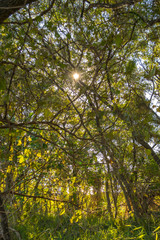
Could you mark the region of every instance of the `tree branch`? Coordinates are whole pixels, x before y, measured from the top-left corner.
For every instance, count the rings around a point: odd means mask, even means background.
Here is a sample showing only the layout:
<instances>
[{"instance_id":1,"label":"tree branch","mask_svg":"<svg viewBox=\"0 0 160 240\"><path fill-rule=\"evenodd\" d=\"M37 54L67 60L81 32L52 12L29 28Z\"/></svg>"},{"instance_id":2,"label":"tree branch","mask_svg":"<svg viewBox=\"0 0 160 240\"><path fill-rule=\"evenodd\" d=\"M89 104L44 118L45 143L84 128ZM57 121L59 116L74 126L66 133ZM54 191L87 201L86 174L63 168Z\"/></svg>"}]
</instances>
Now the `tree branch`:
<instances>
[{"instance_id":1,"label":"tree branch","mask_svg":"<svg viewBox=\"0 0 160 240\"><path fill-rule=\"evenodd\" d=\"M105 2L103 3L99 2L90 4L85 10L85 12L86 12L91 9L94 8L100 7L101 8L114 9L114 10L122 8L126 6L129 6L134 4L142 0L125 0L123 1L122 1L118 3L105 3Z\"/></svg>"},{"instance_id":2,"label":"tree branch","mask_svg":"<svg viewBox=\"0 0 160 240\"><path fill-rule=\"evenodd\" d=\"M71 201L56 199L55 199L43 196L30 195L16 192L11 191L10 193L14 195L25 197L30 198L38 199L42 199L51 201L60 202L64 203L71 204L79 208L80 210L81 208L82 207L76 204ZM84 208L83 211L85 211Z\"/></svg>"},{"instance_id":3,"label":"tree branch","mask_svg":"<svg viewBox=\"0 0 160 240\"><path fill-rule=\"evenodd\" d=\"M26 5L34 2L38 0L11 0L13 1L7 0L0 0L0 24L2 24L7 18L20 9L26 6Z\"/></svg>"}]
</instances>

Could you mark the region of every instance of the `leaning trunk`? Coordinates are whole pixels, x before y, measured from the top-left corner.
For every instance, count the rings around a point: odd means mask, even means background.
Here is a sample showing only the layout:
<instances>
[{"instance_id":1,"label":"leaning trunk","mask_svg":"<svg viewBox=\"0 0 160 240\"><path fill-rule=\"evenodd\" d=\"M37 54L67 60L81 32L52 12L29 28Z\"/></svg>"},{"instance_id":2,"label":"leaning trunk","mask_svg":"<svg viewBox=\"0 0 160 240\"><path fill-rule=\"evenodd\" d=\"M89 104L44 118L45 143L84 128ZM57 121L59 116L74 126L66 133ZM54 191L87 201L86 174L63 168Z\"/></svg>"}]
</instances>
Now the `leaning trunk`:
<instances>
[{"instance_id":1,"label":"leaning trunk","mask_svg":"<svg viewBox=\"0 0 160 240\"><path fill-rule=\"evenodd\" d=\"M8 224L8 220L5 210L3 200L1 194L0 195L0 210L1 226L3 234L3 239L6 240L11 240L9 230Z\"/></svg>"}]
</instances>

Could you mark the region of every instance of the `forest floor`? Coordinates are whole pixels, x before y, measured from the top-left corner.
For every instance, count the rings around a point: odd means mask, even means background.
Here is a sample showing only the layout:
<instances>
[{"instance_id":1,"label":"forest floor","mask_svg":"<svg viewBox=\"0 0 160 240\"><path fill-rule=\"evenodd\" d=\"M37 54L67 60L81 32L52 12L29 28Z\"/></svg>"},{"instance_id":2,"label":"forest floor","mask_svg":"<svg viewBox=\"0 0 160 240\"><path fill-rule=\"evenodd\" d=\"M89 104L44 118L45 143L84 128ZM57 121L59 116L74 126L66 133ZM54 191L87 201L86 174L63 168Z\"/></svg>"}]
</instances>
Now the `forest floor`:
<instances>
[{"instance_id":1,"label":"forest floor","mask_svg":"<svg viewBox=\"0 0 160 240\"><path fill-rule=\"evenodd\" d=\"M30 220L24 221L24 224L15 225L14 228L16 231L12 233L12 239L17 240L17 237L22 240L61 240L59 239L68 240L106 240L121 240L137 239L148 240L156 240L160 239L160 214L158 217L153 214L146 218L140 220L141 224L136 222L133 216L130 217L126 220L119 217L113 220L110 219L106 216L100 216L94 215L86 217L84 216L79 219L74 220L76 221L71 221L71 216L63 214L65 215L46 216L42 215L35 215L26 218ZM14 234L17 232L19 234Z\"/></svg>"}]
</instances>

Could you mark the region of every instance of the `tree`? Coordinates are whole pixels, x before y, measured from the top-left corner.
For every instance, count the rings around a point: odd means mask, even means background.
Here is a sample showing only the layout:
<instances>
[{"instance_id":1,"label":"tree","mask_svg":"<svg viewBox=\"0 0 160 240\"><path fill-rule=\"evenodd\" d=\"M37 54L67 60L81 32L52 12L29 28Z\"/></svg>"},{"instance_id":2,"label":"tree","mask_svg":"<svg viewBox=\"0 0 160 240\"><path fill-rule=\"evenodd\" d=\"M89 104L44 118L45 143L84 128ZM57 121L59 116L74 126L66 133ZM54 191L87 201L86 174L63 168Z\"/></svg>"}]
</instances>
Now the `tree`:
<instances>
[{"instance_id":1,"label":"tree","mask_svg":"<svg viewBox=\"0 0 160 240\"><path fill-rule=\"evenodd\" d=\"M159 196L159 167L160 163L159 148L159 107L155 101L159 102L159 62L157 52L159 48L159 19L158 5L156 1L118 1L113 1L109 3L98 3L65 1L59 1L53 8L45 3L34 5L27 16L25 10L19 18L18 12L14 17L18 19L7 26L1 26L1 81L0 85L1 95L0 105L1 109L0 121L1 137L1 164L2 168L1 177L1 192L6 195L8 208L14 211L14 205L18 206L21 211L20 219L26 211L34 211L36 207L42 213L58 211L62 213L69 211L73 214L80 209L88 211L91 199L95 199L96 204L92 205L97 210L104 210L104 201L107 201L107 209L112 218L119 210L117 202L123 199L129 212L133 210L135 217L139 219L145 215L154 201L155 197ZM49 208L49 201L55 201L58 206ZM73 75L77 71L80 75L79 79L75 80ZM24 197L28 199L28 204L23 204ZM62 203L68 204L68 208L63 206ZM45 209L42 201L46 201Z\"/></svg>"}]
</instances>

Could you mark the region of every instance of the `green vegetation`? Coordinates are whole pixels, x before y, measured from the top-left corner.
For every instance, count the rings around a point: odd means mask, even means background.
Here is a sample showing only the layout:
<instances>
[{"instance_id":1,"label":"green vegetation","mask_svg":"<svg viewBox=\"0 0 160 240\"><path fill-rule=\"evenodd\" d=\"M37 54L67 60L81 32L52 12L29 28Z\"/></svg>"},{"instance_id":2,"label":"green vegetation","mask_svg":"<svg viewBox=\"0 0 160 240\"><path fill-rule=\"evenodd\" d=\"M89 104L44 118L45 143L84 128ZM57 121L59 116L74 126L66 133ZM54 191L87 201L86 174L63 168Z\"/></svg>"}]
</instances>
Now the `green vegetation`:
<instances>
[{"instance_id":1,"label":"green vegetation","mask_svg":"<svg viewBox=\"0 0 160 240\"><path fill-rule=\"evenodd\" d=\"M109 240L116 239L137 239L152 240L158 239L158 235L160 232L159 228L155 229L155 226L158 225L158 221L155 222L151 220L144 221L142 225L137 223L132 217L126 220L119 219L115 220L110 220L105 216L95 216L84 217L79 221L74 221L72 224L70 221L71 216L67 215L63 215L47 216L37 214L36 216L30 214L30 218L25 221L23 225L19 224L16 228L21 235L22 239L26 240L33 239L45 239L43 240L52 239L62 239L66 240L70 239L72 240L77 239L75 240L86 239L86 240L93 239L98 240L105 239ZM18 239L13 236L13 239Z\"/></svg>"},{"instance_id":2,"label":"green vegetation","mask_svg":"<svg viewBox=\"0 0 160 240\"><path fill-rule=\"evenodd\" d=\"M139 239L158 240L160 233L160 133L160 20L160 0L127 0L91 1L85 0L31 1L18 1L0 0L0 142L0 239L9 240L82 239Z\"/></svg>"}]
</instances>

